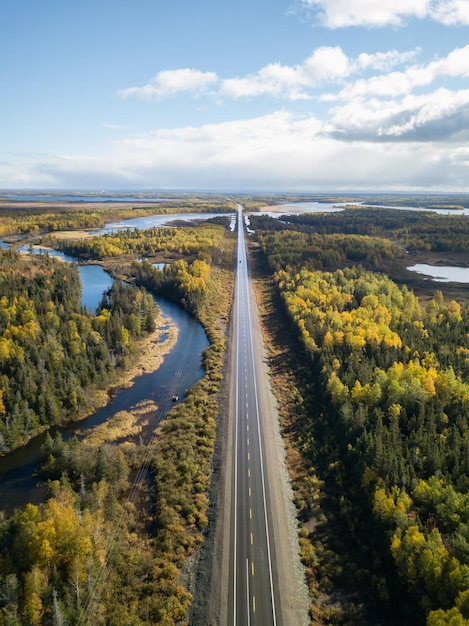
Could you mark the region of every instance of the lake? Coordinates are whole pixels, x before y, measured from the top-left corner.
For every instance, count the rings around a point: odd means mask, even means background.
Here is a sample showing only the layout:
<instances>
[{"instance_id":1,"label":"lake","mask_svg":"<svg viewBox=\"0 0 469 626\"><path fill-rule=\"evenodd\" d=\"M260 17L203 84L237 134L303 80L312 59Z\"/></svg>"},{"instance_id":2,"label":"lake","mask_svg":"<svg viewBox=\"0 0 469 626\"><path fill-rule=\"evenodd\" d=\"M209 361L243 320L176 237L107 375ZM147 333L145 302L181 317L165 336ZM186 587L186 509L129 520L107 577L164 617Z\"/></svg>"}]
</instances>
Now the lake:
<instances>
[{"instance_id":1,"label":"lake","mask_svg":"<svg viewBox=\"0 0 469 626\"><path fill-rule=\"evenodd\" d=\"M407 211L421 211L432 212L443 215L469 215L469 209L460 209L456 210L429 208L414 206L400 206L370 205L359 202L355 203L351 202L341 203L300 202L296 203L287 203L278 210L274 211L269 211L268 207L264 210L258 212L262 214L267 214L273 217L277 217L283 214L320 213L327 213L340 211L344 210L347 206L360 206L364 208L374 208L391 209Z\"/></svg>"},{"instance_id":2,"label":"lake","mask_svg":"<svg viewBox=\"0 0 469 626\"><path fill-rule=\"evenodd\" d=\"M428 276L430 280L437 282L448 282L469 283L469 268L450 266L434 266L426 264L416 264L407 268L407 269L414 272Z\"/></svg>"}]
</instances>

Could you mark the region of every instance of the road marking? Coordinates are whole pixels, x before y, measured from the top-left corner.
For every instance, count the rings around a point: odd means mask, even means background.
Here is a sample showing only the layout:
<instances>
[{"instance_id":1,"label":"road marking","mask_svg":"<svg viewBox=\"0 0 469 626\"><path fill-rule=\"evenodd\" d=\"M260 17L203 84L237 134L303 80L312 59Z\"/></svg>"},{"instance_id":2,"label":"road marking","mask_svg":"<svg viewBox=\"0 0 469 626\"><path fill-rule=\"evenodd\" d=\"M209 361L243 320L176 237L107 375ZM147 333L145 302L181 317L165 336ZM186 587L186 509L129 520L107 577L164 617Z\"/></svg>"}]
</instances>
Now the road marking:
<instances>
[{"instance_id":1,"label":"road marking","mask_svg":"<svg viewBox=\"0 0 469 626\"><path fill-rule=\"evenodd\" d=\"M250 479L250 468L248 468L248 476Z\"/></svg>"},{"instance_id":2,"label":"road marking","mask_svg":"<svg viewBox=\"0 0 469 626\"><path fill-rule=\"evenodd\" d=\"M246 560L246 592L247 614L247 620L248 618L247 626L250 626L251 621L250 620L249 595L250 597L249 578L249 562L247 558Z\"/></svg>"},{"instance_id":3,"label":"road marking","mask_svg":"<svg viewBox=\"0 0 469 626\"><path fill-rule=\"evenodd\" d=\"M248 488L248 494L250 498L252 494L251 493L251 487Z\"/></svg>"},{"instance_id":4,"label":"road marking","mask_svg":"<svg viewBox=\"0 0 469 626\"><path fill-rule=\"evenodd\" d=\"M250 439L248 436L247 441L247 446L250 446Z\"/></svg>"},{"instance_id":5,"label":"road marking","mask_svg":"<svg viewBox=\"0 0 469 626\"><path fill-rule=\"evenodd\" d=\"M250 519L252 519L252 510L250 507Z\"/></svg>"},{"instance_id":6,"label":"road marking","mask_svg":"<svg viewBox=\"0 0 469 626\"><path fill-rule=\"evenodd\" d=\"M251 567L251 571L253 577L254 575L254 562L252 562Z\"/></svg>"},{"instance_id":7,"label":"road marking","mask_svg":"<svg viewBox=\"0 0 469 626\"><path fill-rule=\"evenodd\" d=\"M254 595L252 599L253 610L254 614L256 611L256 600Z\"/></svg>"},{"instance_id":8,"label":"road marking","mask_svg":"<svg viewBox=\"0 0 469 626\"><path fill-rule=\"evenodd\" d=\"M247 456L247 460L250 461L250 453L248 452Z\"/></svg>"},{"instance_id":9,"label":"road marking","mask_svg":"<svg viewBox=\"0 0 469 626\"><path fill-rule=\"evenodd\" d=\"M253 534L251 531L250 536L250 542L252 546L253 544Z\"/></svg>"}]
</instances>

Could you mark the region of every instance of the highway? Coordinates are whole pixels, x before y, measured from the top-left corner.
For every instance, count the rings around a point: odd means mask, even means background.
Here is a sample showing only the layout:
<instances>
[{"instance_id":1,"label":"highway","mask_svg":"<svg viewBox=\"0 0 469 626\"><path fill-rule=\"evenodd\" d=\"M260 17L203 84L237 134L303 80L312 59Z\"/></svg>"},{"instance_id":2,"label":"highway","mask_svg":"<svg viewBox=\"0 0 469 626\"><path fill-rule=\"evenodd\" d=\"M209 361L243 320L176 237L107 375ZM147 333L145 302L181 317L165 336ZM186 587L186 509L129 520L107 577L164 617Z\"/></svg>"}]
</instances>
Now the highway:
<instances>
[{"instance_id":1,"label":"highway","mask_svg":"<svg viewBox=\"0 0 469 626\"><path fill-rule=\"evenodd\" d=\"M234 359L234 411L232 427L232 476L229 552L228 623L234 626L275 626L283 624L275 546L273 542L272 514L269 508L269 478L264 446L263 396L258 385L265 384L264 375L260 376L257 363L263 359L256 351L256 343L253 337L253 306L249 278L243 217L239 207L238 221L237 274L234 307L233 347L235 352Z\"/></svg>"},{"instance_id":2,"label":"highway","mask_svg":"<svg viewBox=\"0 0 469 626\"><path fill-rule=\"evenodd\" d=\"M249 626L305 626L310 623L308 590L299 556L296 515L291 487L285 465L284 450L279 429L277 405L270 387L267 357L264 346L256 300L252 289L242 207L238 205L238 231L234 297L230 328L225 404L220 404L226 412L219 417L220 452L215 455L217 472L212 502L217 514L207 544L207 552L201 557L199 611L190 625Z\"/></svg>"}]
</instances>

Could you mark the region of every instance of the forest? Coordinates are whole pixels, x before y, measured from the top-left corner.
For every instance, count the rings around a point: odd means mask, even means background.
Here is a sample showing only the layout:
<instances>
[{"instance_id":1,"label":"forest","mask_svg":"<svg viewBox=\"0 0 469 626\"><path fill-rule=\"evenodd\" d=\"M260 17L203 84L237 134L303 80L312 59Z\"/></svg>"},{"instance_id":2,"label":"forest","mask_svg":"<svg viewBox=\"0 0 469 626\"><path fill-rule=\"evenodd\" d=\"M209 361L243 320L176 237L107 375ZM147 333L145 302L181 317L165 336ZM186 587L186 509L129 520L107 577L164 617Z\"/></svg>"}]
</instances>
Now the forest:
<instances>
[{"instance_id":1,"label":"forest","mask_svg":"<svg viewBox=\"0 0 469 626\"><path fill-rule=\"evenodd\" d=\"M93 408L92 390L103 388L114 380L116 370L126 367L136 348L136 340L155 330L155 306L151 295L140 289L115 282L110 292L104 295L96 315L83 310L81 304L81 284L77 267L59 262L47 256L31 259L22 257L13 251L2 251L0 258L1 305L0 310L0 449L4 453L24 444L27 440L50 426L63 423Z\"/></svg>"},{"instance_id":2,"label":"forest","mask_svg":"<svg viewBox=\"0 0 469 626\"><path fill-rule=\"evenodd\" d=\"M10 514L0 513L0 624L13 626L67 624L115 624L131 626L184 623L191 603L191 593L181 572L201 541L207 522L208 492L218 410L217 393L221 382L225 337L223 326L228 320L231 297L234 236L226 223L179 232L174 250L175 229L163 229L130 245L124 232L114 242L116 246L127 246L125 255L119 258L118 273L126 282L116 279L94 315L80 307L81 288L77 268L47 257L20 256L10 250L2 254L2 271L4 363L2 427L6 446L19 445L37 430L75 417L87 402L94 385L107 387L117 366L127 367L138 338L153 329L155 310L152 294L163 293L181 303L202 322L211 342L203 357L205 375L171 411L148 442L141 438L142 424L153 421L157 407L143 401L127 414L118 414L79 441L75 436L65 442L60 435L46 435L38 477L48 485L48 496L42 504L31 504ZM149 263L136 261L143 249L157 261L172 259L162 272ZM99 259L113 272L112 253ZM107 243L97 248L107 251Z\"/></svg>"},{"instance_id":3,"label":"forest","mask_svg":"<svg viewBox=\"0 0 469 626\"><path fill-rule=\"evenodd\" d=\"M299 381L285 424L304 467L302 482L297 482L297 501L304 524L301 539L311 590L313 623L362 624L426 624L430 626L466 624L469 619L469 419L469 313L467 303L446 299L438 289L424 305L406 285L398 285L378 268L401 258L409 244L421 249L446 247L453 253L465 252L466 218L358 208L325 215L286 216L282 221L255 215L251 219L265 262L271 270L281 305L307 356L304 378ZM344 596L337 601L340 588Z\"/></svg>"},{"instance_id":4,"label":"forest","mask_svg":"<svg viewBox=\"0 0 469 626\"><path fill-rule=\"evenodd\" d=\"M211 258L216 252L219 239L219 229L212 222L203 228L193 227L154 227L143 230L139 229L127 229L114 233L88 239L82 239L70 240L57 237L43 237L42 241L46 243L52 243L54 247L83 260L93 260L119 256L132 255L139 257L151 257L157 254L161 257L163 253L170 258L192 257Z\"/></svg>"},{"instance_id":5,"label":"forest","mask_svg":"<svg viewBox=\"0 0 469 626\"><path fill-rule=\"evenodd\" d=\"M254 223L259 228L267 230L277 229L284 230L287 223L292 227L293 232L303 232L314 236L336 234L341 236L350 235L380 237L383 246L394 242L409 252L424 251L431 251L467 253L469 249L468 239L469 225L465 215L456 211L449 215L443 215L428 211L407 211L396 209L380 209L365 207L348 207L344 210L330 213L315 213L280 216L278 220L273 220L267 216L253 216Z\"/></svg>"}]
</instances>

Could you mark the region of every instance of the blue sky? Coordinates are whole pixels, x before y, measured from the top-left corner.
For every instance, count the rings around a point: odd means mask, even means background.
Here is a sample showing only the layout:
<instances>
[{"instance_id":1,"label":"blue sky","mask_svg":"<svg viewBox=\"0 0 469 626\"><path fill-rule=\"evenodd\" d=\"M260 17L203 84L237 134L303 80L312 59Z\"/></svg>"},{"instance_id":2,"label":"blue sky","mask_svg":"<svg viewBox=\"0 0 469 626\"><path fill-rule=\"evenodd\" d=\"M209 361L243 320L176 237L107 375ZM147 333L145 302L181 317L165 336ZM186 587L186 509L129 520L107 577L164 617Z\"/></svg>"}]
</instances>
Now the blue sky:
<instances>
[{"instance_id":1,"label":"blue sky","mask_svg":"<svg viewBox=\"0 0 469 626\"><path fill-rule=\"evenodd\" d=\"M469 0L226 0L126 0L5 0L0 13L0 188L123 189L140 188L312 192L327 191L469 191Z\"/></svg>"}]
</instances>

